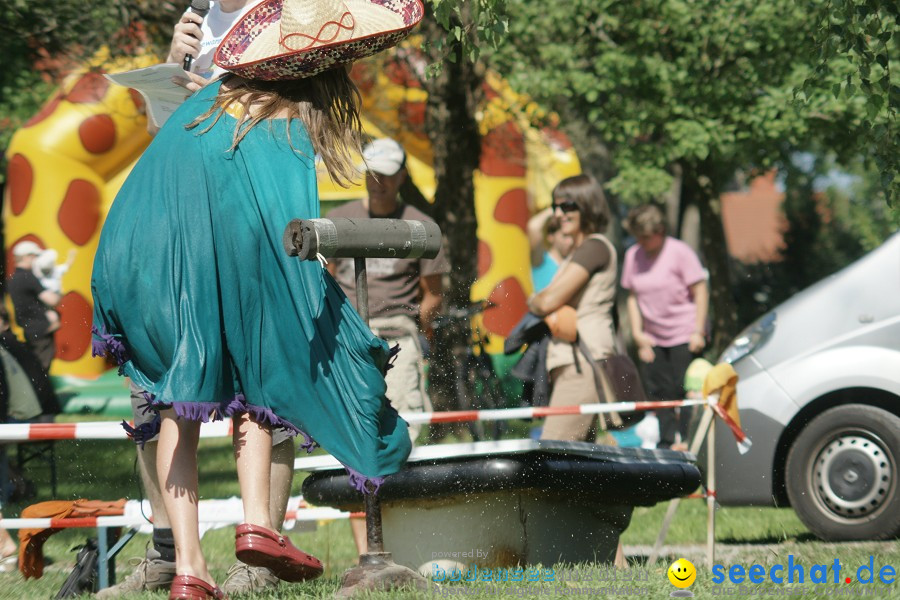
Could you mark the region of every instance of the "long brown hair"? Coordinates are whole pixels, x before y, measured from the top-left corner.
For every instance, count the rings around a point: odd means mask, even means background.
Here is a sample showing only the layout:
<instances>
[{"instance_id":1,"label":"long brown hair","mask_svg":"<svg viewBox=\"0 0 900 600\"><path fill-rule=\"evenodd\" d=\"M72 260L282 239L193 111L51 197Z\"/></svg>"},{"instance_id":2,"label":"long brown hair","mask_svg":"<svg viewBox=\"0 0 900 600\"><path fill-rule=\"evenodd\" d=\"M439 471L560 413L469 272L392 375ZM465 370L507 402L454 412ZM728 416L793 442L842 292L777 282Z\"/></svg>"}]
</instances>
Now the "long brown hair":
<instances>
[{"instance_id":1,"label":"long brown hair","mask_svg":"<svg viewBox=\"0 0 900 600\"><path fill-rule=\"evenodd\" d=\"M287 113L286 123L289 141L291 120L299 119L306 128L315 152L320 155L329 174L336 183L348 187L358 174L353 157L361 152L360 92L345 68L335 68L305 79L280 81L242 80L232 87L222 87L211 108L186 127L191 130L214 115L214 120L200 132L204 133L213 127L228 107L235 104L242 106L244 114L250 116L236 123L231 149L235 149L247 133L258 124L277 115Z\"/></svg>"}]
</instances>

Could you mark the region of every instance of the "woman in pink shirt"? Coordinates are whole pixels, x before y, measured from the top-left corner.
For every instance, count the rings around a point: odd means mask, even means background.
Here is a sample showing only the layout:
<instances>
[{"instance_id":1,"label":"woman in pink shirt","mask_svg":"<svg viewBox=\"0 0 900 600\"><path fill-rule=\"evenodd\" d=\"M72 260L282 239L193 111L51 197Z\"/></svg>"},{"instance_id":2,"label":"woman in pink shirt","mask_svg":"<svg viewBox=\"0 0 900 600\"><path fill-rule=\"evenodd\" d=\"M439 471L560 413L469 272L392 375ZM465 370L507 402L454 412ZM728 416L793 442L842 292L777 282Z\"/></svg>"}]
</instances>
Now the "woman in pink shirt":
<instances>
[{"instance_id":1,"label":"woman in pink shirt","mask_svg":"<svg viewBox=\"0 0 900 600\"><path fill-rule=\"evenodd\" d=\"M633 337L637 345L647 394L653 400L678 400L684 397L683 379L689 363L706 345L706 324L708 309L708 291L705 272L695 252L682 241L667 235L665 219L659 207L649 204L631 209L624 226L638 242L626 251L620 285L629 292L627 306ZM674 408L657 412L660 430L659 448L669 448L674 444L676 431L680 432L682 443L686 442L690 417L690 409L681 409L680 418L676 418Z\"/></svg>"}]
</instances>

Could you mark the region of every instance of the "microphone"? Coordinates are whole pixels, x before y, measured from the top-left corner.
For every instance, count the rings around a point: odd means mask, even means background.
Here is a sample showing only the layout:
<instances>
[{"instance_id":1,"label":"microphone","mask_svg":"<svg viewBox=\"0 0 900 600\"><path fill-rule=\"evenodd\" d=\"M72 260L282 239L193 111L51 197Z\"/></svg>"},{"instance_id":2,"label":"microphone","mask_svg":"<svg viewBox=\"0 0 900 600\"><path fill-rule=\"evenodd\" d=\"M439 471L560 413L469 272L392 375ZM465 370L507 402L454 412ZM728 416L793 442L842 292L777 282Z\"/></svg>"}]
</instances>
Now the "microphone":
<instances>
[{"instance_id":1,"label":"microphone","mask_svg":"<svg viewBox=\"0 0 900 600\"><path fill-rule=\"evenodd\" d=\"M209 11L210 7L210 0L191 0L191 2L189 10L195 14L199 15L201 19L205 17ZM183 69L186 71L190 71L194 57L190 54L186 54L183 63Z\"/></svg>"}]
</instances>

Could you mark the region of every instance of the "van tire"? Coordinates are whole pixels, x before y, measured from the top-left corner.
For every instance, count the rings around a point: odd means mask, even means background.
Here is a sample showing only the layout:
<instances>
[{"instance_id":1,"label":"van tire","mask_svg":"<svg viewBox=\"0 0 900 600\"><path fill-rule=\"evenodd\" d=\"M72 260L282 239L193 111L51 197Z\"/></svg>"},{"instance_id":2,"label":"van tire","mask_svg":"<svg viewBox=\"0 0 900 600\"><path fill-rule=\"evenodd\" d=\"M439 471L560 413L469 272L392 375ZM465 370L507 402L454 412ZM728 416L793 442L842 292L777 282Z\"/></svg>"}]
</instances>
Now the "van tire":
<instances>
[{"instance_id":1,"label":"van tire","mask_svg":"<svg viewBox=\"0 0 900 600\"><path fill-rule=\"evenodd\" d=\"M900 535L900 417L877 407L858 404L834 407L817 416L801 431L789 451L786 464L786 488L791 505L803 523L817 536L826 541L891 539Z\"/></svg>"}]
</instances>

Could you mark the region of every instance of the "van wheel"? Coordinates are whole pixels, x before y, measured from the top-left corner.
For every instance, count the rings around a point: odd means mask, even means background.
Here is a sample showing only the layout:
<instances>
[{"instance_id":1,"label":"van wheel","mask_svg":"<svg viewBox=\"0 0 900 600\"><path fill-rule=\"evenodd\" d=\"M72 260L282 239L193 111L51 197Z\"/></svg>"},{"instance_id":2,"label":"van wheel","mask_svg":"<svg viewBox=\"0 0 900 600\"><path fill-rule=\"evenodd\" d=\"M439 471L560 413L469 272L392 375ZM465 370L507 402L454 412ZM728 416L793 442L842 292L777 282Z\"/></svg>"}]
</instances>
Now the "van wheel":
<instances>
[{"instance_id":1,"label":"van wheel","mask_svg":"<svg viewBox=\"0 0 900 600\"><path fill-rule=\"evenodd\" d=\"M862 540L890 539L900 534L900 482L898 478L898 462L900 458L900 417L876 407L856 404L839 406L826 411L812 420L797 437L788 454L786 466L786 489L792 506L803 523L822 540Z\"/></svg>"}]
</instances>

